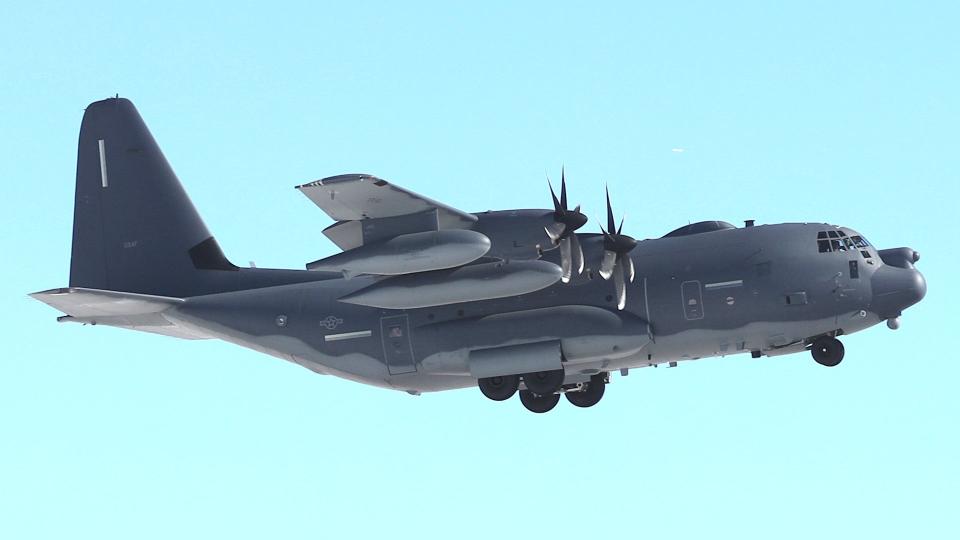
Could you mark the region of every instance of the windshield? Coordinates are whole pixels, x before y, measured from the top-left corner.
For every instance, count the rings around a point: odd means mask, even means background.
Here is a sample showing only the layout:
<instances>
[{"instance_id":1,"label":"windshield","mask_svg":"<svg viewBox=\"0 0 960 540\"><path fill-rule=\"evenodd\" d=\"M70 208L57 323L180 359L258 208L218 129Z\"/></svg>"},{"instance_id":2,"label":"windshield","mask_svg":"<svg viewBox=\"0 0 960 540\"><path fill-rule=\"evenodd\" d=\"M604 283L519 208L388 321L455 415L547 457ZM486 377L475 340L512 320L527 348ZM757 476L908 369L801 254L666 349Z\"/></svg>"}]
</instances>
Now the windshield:
<instances>
[{"instance_id":1,"label":"windshield","mask_svg":"<svg viewBox=\"0 0 960 540\"><path fill-rule=\"evenodd\" d=\"M841 252L851 251L859 249L864 250L870 246L869 242L861 235L856 235L848 236L843 230L828 230L817 232L817 240L818 250L820 253Z\"/></svg>"}]
</instances>

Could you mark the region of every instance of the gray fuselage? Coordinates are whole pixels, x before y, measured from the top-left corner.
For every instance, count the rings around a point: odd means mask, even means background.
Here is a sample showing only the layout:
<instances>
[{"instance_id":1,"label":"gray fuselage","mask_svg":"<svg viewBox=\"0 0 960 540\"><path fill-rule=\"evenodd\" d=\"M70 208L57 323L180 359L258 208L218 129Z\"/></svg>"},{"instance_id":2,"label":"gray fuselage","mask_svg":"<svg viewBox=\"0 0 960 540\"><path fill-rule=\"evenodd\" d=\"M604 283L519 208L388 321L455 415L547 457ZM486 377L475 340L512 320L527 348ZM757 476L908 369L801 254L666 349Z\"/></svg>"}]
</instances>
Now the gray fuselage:
<instances>
[{"instance_id":1,"label":"gray fuselage","mask_svg":"<svg viewBox=\"0 0 960 540\"><path fill-rule=\"evenodd\" d=\"M583 381L594 373L740 353L772 355L803 351L816 336L850 334L899 315L901 310L921 299L926 289L921 275L908 263L897 266L886 264L873 246L818 252L818 233L841 230L848 238L861 236L853 230L822 224L780 224L729 229L640 241L630 254L637 270L624 311L616 310L611 283L598 278L590 253L598 253L599 235L580 234L588 269L571 281L519 296L404 310L380 309L337 301L342 297L384 278L364 276L349 279L332 279L194 297L164 315L181 326L195 326L206 334L303 365L316 372L332 374L369 384L413 392L435 391L476 385L477 370L470 359L480 351L511 351L525 344L559 342L567 382ZM555 252L546 251L542 258L549 260ZM476 228L484 228L483 214Z\"/></svg>"}]
</instances>

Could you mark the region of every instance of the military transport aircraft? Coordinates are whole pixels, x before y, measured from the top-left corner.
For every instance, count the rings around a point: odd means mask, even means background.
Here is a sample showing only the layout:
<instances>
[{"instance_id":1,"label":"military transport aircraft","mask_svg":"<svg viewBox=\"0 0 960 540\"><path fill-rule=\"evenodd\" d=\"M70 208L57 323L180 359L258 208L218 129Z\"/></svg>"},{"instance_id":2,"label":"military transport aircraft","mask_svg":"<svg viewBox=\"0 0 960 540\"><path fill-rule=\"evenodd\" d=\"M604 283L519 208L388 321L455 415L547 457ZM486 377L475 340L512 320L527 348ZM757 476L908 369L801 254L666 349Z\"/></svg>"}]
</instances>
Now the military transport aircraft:
<instances>
[{"instance_id":1,"label":"military transport aircraft","mask_svg":"<svg viewBox=\"0 0 960 540\"><path fill-rule=\"evenodd\" d=\"M91 103L84 112L79 141L70 287L35 293L31 296L66 313L57 320L119 327L190 339L217 338L294 362L316 372L415 394L475 386L491 400L505 400L517 393L525 408L540 413L551 410L564 395L574 406L589 407L600 401L612 372L724 355L774 356L809 350L817 363L835 367L845 355L839 337L884 322L892 329L899 327L901 312L924 298L927 283L914 266L919 254L910 248L877 249L851 228L818 223L734 226L718 220L685 225L660 238L636 241L616 223L608 192L606 222L597 233L580 232L588 217L569 205L564 174L557 197L551 185L553 209L465 212L370 175L346 173L296 187L336 222L322 231L343 252L306 264L306 270L239 268L227 259L201 219L131 101L117 98Z\"/></svg>"}]
</instances>

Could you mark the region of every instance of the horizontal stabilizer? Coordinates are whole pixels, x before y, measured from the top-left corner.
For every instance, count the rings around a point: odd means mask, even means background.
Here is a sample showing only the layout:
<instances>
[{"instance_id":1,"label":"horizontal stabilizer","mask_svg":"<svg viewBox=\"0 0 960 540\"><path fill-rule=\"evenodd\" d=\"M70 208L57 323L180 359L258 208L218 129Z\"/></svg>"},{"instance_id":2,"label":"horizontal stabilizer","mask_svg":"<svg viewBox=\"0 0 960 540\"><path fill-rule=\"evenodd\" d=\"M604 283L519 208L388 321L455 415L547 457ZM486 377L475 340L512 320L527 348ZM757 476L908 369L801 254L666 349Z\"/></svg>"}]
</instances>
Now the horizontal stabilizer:
<instances>
[{"instance_id":1,"label":"horizontal stabilizer","mask_svg":"<svg viewBox=\"0 0 960 540\"><path fill-rule=\"evenodd\" d=\"M187 339L204 339L209 337L196 329L183 327L175 324L163 316L163 312L183 303L184 299L135 293L73 287L48 290L30 294L30 296L68 315L57 320L90 324L99 324L149 332Z\"/></svg>"}]
</instances>

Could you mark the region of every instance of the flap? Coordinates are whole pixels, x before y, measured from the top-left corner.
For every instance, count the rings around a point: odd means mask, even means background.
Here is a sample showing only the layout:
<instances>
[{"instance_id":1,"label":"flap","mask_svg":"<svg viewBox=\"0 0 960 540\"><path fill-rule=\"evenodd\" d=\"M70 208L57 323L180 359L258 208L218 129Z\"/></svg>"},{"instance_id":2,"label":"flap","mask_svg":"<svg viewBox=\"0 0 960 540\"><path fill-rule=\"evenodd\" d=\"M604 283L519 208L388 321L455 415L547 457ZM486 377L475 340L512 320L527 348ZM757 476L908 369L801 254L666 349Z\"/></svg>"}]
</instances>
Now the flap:
<instances>
[{"instance_id":1,"label":"flap","mask_svg":"<svg viewBox=\"0 0 960 540\"><path fill-rule=\"evenodd\" d=\"M436 209L440 228L455 228L465 226L478 220L475 215L456 209L370 175L362 174L346 174L326 178L296 187L333 219L339 221L350 221L400 216L425 212Z\"/></svg>"}]
</instances>

